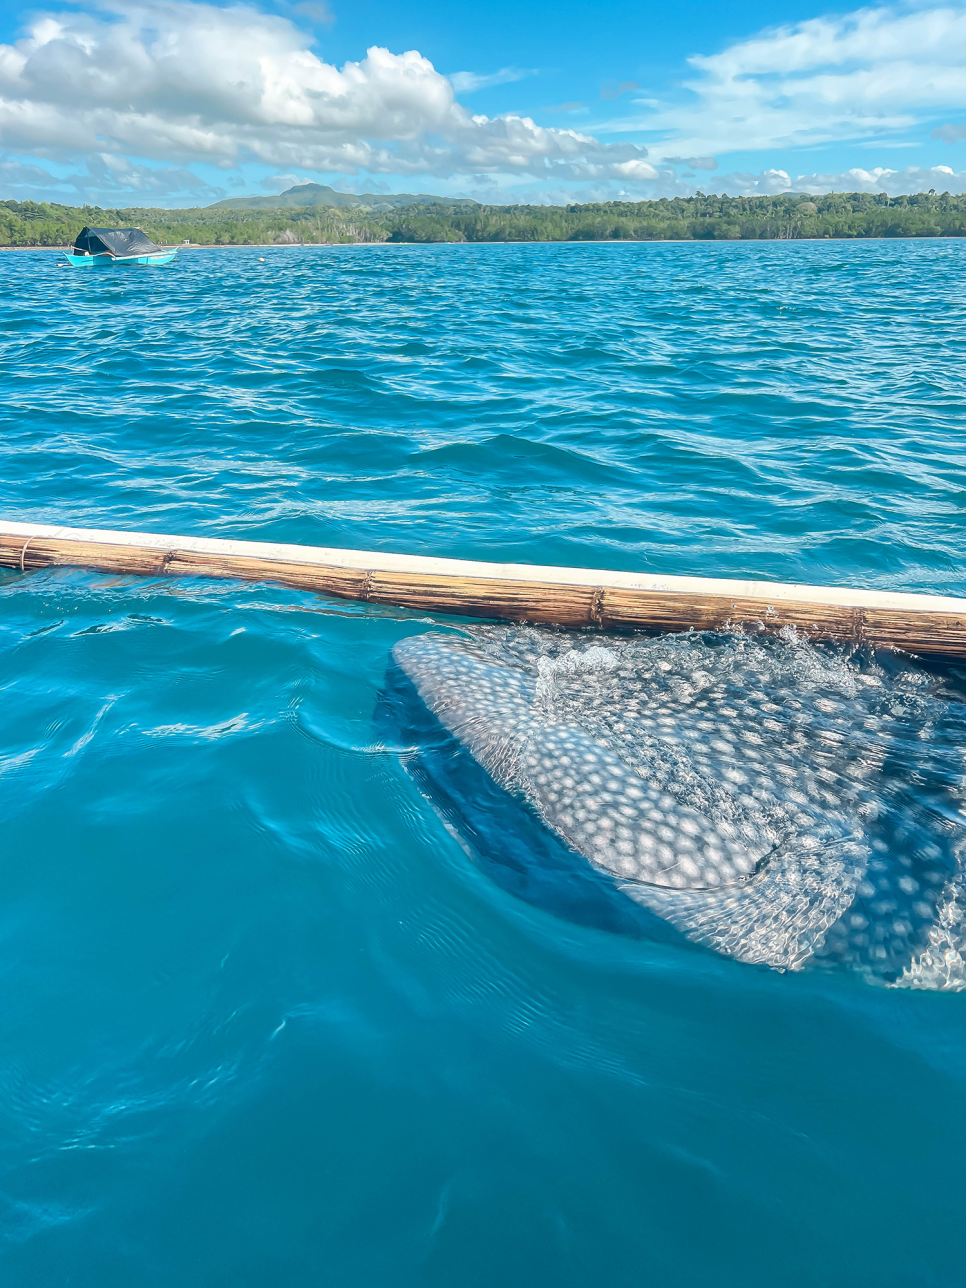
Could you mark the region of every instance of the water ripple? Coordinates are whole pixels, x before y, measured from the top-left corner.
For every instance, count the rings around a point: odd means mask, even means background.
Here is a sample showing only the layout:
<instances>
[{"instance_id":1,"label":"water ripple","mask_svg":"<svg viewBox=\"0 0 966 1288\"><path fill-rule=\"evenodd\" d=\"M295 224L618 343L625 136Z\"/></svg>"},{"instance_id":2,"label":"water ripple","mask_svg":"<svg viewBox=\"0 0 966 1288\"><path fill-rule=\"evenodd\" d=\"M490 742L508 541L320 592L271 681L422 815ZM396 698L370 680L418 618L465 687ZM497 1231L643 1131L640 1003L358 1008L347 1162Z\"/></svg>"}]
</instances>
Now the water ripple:
<instances>
[{"instance_id":1,"label":"water ripple","mask_svg":"<svg viewBox=\"0 0 966 1288\"><path fill-rule=\"evenodd\" d=\"M412 753L380 725L388 655L400 639L453 623L260 586L51 572L0 574L0 1260L5 1284L105 1288L326 1283L387 1288L676 1284L751 1288L961 1283L959 1159L966 1145L964 997L865 986L842 974L762 972L652 930L589 878L549 899L518 849L487 868L406 772ZM156 273L68 273L46 252L0 255L0 495L10 518L566 564L803 580L964 594L963 241L859 244L423 246L199 251ZM960 828L961 711L941 714L966 688L953 674L921 681L945 751L912 733L894 742L896 789L917 802L895 851L914 846L920 821ZM962 942L950 897L943 933Z\"/></svg>"},{"instance_id":2,"label":"water ripple","mask_svg":"<svg viewBox=\"0 0 966 1288\"><path fill-rule=\"evenodd\" d=\"M272 252L264 265L246 248L185 254L174 272L121 280L56 271L51 255L6 256L0 351L8 377L2 392L7 431L2 449L5 511L18 517L495 557L616 566L964 592L955 539L964 517L960 363L966 344L959 242L865 244L365 247Z\"/></svg>"}]
</instances>

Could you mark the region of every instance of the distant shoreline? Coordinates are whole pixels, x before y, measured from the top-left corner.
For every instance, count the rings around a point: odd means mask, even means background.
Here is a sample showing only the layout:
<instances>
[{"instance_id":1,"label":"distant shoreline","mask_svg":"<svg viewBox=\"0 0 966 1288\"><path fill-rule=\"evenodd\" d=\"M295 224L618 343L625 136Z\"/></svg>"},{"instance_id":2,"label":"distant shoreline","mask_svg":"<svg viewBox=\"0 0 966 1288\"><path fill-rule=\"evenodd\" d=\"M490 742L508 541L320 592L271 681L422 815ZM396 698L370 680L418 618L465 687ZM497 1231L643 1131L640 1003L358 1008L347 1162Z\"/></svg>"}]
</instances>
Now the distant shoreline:
<instances>
[{"instance_id":1,"label":"distant shoreline","mask_svg":"<svg viewBox=\"0 0 966 1288\"><path fill-rule=\"evenodd\" d=\"M73 240L84 226L139 228L156 244L172 247L219 249L240 245L260 249L318 245L391 244L479 244L655 242L838 241L966 237L966 195L930 192L903 196L864 193L732 198L700 195L639 201L588 202L561 206L455 206L418 197L390 210L343 206L344 193L334 205L293 206L291 192L278 197L284 207L163 209L134 207L114 209L0 201L0 241L12 249L59 249ZM294 189L299 200L330 193L326 188Z\"/></svg>"},{"instance_id":2,"label":"distant shoreline","mask_svg":"<svg viewBox=\"0 0 966 1288\"><path fill-rule=\"evenodd\" d=\"M618 238L530 239L443 241L374 241L315 243L229 243L181 245L161 247L164 251L224 250L249 250L264 249L276 251L399 248L419 246L478 247L493 245L508 246L668 245L709 245L718 246L755 244L759 245L815 243L917 242L966 241L966 234L939 234L926 236L911 234L893 235L868 235L844 237L831 236L783 238ZM43 251L66 255L69 248L38 245L0 245L0 252Z\"/></svg>"}]
</instances>

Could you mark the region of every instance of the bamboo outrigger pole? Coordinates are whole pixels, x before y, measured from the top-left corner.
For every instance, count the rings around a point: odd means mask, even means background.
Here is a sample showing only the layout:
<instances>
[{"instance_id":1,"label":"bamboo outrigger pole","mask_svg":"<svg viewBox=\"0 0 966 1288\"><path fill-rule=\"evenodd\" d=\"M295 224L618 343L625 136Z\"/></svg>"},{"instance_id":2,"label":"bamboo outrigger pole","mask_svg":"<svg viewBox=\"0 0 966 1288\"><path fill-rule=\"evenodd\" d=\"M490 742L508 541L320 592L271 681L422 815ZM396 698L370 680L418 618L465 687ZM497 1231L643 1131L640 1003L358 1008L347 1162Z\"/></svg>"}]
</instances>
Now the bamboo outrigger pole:
<instances>
[{"instance_id":1,"label":"bamboo outrigger pole","mask_svg":"<svg viewBox=\"0 0 966 1288\"><path fill-rule=\"evenodd\" d=\"M919 594L882 592L788 584L492 563L244 541L70 528L0 520L0 565L25 571L59 565L151 577L188 575L270 582L341 598L465 616L581 627L670 631L736 629L777 630L788 625L813 638L950 656L966 656L966 599Z\"/></svg>"}]
</instances>

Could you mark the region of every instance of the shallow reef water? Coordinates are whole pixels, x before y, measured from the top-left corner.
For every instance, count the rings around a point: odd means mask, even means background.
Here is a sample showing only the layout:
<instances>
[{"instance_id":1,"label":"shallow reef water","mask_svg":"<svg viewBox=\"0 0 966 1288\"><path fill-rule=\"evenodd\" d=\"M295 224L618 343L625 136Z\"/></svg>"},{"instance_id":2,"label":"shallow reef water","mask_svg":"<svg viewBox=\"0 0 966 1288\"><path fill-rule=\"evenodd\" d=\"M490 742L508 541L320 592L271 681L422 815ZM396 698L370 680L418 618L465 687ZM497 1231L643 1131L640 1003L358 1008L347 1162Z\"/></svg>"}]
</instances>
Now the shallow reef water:
<instances>
[{"instance_id":1,"label":"shallow reef water","mask_svg":"<svg viewBox=\"0 0 966 1288\"><path fill-rule=\"evenodd\" d=\"M966 666L757 635L621 636L466 622L248 584L50 571L0 575L0 1275L16 1288L204 1288L274 1284L432 1288L544 1285L953 1288L963 1283L961 1154L966 1143L966 804ZM9 519L509 560L965 594L964 244L940 239L913 242L280 248L195 251L159 271L71 272L50 251L0 255L0 496Z\"/></svg>"}]
</instances>

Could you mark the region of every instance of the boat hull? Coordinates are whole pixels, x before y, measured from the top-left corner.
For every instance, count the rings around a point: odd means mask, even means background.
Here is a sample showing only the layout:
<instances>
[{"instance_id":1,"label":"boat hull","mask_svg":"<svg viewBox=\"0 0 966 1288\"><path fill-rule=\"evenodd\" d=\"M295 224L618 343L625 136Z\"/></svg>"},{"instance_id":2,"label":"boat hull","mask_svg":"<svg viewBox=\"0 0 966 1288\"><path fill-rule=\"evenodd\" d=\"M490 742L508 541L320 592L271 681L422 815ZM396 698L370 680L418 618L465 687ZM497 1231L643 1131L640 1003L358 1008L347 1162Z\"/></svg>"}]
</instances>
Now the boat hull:
<instances>
[{"instance_id":1,"label":"boat hull","mask_svg":"<svg viewBox=\"0 0 966 1288\"><path fill-rule=\"evenodd\" d=\"M66 256L69 263L74 266L81 267L131 265L144 266L158 266L172 262L176 258L177 249L150 255L119 257L105 253L90 255L77 255L67 252Z\"/></svg>"}]
</instances>

